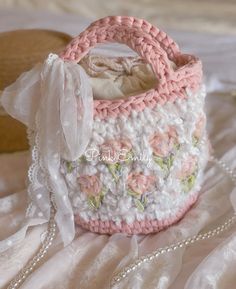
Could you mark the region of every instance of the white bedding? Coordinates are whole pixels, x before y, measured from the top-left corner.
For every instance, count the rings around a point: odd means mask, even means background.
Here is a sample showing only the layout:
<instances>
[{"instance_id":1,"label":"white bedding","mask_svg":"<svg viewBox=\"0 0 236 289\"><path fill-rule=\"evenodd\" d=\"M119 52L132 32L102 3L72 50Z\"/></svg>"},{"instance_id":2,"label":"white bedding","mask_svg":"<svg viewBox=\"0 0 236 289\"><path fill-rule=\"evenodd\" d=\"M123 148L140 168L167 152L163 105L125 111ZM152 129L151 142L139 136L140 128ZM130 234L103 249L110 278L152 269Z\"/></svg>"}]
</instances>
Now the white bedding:
<instances>
[{"instance_id":1,"label":"white bedding","mask_svg":"<svg viewBox=\"0 0 236 289\"><path fill-rule=\"evenodd\" d=\"M63 248L58 238L46 259L22 286L21 289L98 289L109 288L109 281L113 273L132 261L137 257L196 233L202 229L219 224L232 210L229 198L233 185L218 169L210 166L206 173L202 194L198 202L182 221L163 232L145 237L127 237L121 234L117 234L110 237L94 234L78 228L77 237L70 246ZM200 289L234 289L236 282L235 270L236 262L236 236L235 227L229 231L213 239L203 241L190 247L167 254L136 272L131 274L116 288L129 289ZM236 75L235 71L236 57L236 37L169 30L172 37L187 51L199 55L204 63L204 70L209 93L207 101L208 127L210 138L216 155L226 161L231 167L236 169L236 121L235 117L236 109L235 91L236 87ZM27 164L28 152L19 153L0 156L0 193L2 197L0 201L0 240L4 239L15 232L21 226L26 206L26 195L25 180L27 173ZM0 27L2 31L10 29L39 27L60 30L75 35L85 27L88 21L77 16L63 15L59 16L43 13L8 12L0 10ZM9 249L0 256L0 288L4 288L7 284L34 253L38 247L46 226L30 228L23 242L13 246L9 243ZM129 51L122 47L116 47L116 54L130 55ZM106 54L113 55L112 46L99 51Z\"/></svg>"}]
</instances>

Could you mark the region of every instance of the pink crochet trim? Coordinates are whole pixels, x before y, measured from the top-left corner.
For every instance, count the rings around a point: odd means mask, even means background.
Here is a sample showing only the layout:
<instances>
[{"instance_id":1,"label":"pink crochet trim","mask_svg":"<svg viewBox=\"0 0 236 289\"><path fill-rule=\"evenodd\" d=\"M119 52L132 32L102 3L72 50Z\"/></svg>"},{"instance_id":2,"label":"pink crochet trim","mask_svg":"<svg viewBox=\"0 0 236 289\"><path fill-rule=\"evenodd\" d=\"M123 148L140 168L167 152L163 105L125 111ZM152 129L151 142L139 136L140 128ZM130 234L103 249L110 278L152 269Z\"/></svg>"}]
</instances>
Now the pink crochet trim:
<instances>
[{"instance_id":1,"label":"pink crochet trim","mask_svg":"<svg viewBox=\"0 0 236 289\"><path fill-rule=\"evenodd\" d=\"M128 224L124 221L121 226L117 226L113 221L92 220L88 222L85 221L78 215L75 216L75 223L80 226L93 232L103 234L112 234L120 232L130 234L147 234L161 231L162 230L179 221L186 213L196 201L198 197L198 193L192 195L182 208L178 211L176 215L164 220L154 220L136 221L132 224Z\"/></svg>"},{"instance_id":2,"label":"pink crochet trim","mask_svg":"<svg viewBox=\"0 0 236 289\"><path fill-rule=\"evenodd\" d=\"M178 98L186 98L185 88L189 88L192 92L198 90L202 80L202 66L200 60L194 56L181 54L177 44L169 37L165 33L144 20L131 17L119 16L114 16L101 19L93 23L83 32L71 41L60 57L66 60L79 62L97 43L116 42L125 44L138 53L146 62L151 64L152 68L158 79L158 83L157 87L145 93L135 96L131 96L124 100L94 100L94 116L103 119L112 117L114 118L120 115L128 116L132 110L141 111L146 107L153 108L157 103L162 105L168 101L174 102ZM170 60L176 64L177 69L173 70L170 65Z\"/></svg>"}]
</instances>

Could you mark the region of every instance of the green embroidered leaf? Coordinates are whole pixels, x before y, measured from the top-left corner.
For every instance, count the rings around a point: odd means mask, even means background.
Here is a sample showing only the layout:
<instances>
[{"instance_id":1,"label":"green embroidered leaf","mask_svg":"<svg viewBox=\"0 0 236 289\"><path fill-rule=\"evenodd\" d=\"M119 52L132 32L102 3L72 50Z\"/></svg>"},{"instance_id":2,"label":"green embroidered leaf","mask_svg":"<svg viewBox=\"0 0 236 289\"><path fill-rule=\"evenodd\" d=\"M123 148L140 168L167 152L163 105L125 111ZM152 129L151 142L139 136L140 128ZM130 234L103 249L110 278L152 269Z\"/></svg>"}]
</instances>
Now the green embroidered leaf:
<instances>
[{"instance_id":1,"label":"green embroidered leaf","mask_svg":"<svg viewBox=\"0 0 236 289\"><path fill-rule=\"evenodd\" d=\"M163 158L159 157L154 155L153 157L155 162L161 167L161 169L165 170L166 168L166 166Z\"/></svg>"},{"instance_id":2,"label":"green embroidered leaf","mask_svg":"<svg viewBox=\"0 0 236 289\"><path fill-rule=\"evenodd\" d=\"M100 195L94 196L89 196L87 200L88 201L88 205L89 205L91 209L98 209L101 205L106 193L106 191L103 187L101 191L99 194Z\"/></svg>"},{"instance_id":3,"label":"green embroidered leaf","mask_svg":"<svg viewBox=\"0 0 236 289\"><path fill-rule=\"evenodd\" d=\"M121 169L121 165L118 163L114 164L109 164L107 165L109 170L116 182L119 180L119 176Z\"/></svg>"},{"instance_id":4,"label":"green embroidered leaf","mask_svg":"<svg viewBox=\"0 0 236 289\"><path fill-rule=\"evenodd\" d=\"M194 174L191 175L182 181L183 191L186 193L190 191L193 187L195 183L196 179L196 175Z\"/></svg>"},{"instance_id":5,"label":"green embroidered leaf","mask_svg":"<svg viewBox=\"0 0 236 289\"><path fill-rule=\"evenodd\" d=\"M192 141L194 147L196 147L198 145L199 139L197 137L193 136Z\"/></svg>"},{"instance_id":6,"label":"green embroidered leaf","mask_svg":"<svg viewBox=\"0 0 236 289\"><path fill-rule=\"evenodd\" d=\"M95 196L94 199L95 204L96 208L99 208L101 204L101 196L99 195L97 196Z\"/></svg>"},{"instance_id":7,"label":"green embroidered leaf","mask_svg":"<svg viewBox=\"0 0 236 289\"><path fill-rule=\"evenodd\" d=\"M73 167L72 162L67 161L66 164L68 173L71 173L73 171Z\"/></svg>"},{"instance_id":8,"label":"green embroidered leaf","mask_svg":"<svg viewBox=\"0 0 236 289\"><path fill-rule=\"evenodd\" d=\"M89 206L93 209L98 209L100 207L102 199L103 199L103 196L101 195L97 195L99 196L89 196L88 198L88 202Z\"/></svg>"},{"instance_id":9,"label":"green embroidered leaf","mask_svg":"<svg viewBox=\"0 0 236 289\"><path fill-rule=\"evenodd\" d=\"M96 209L96 204L93 196L89 197L88 197L87 201L90 208L92 209Z\"/></svg>"},{"instance_id":10,"label":"green embroidered leaf","mask_svg":"<svg viewBox=\"0 0 236 289\"><path fill-rule=\"evenodd\" d=\"M106 192L104 188L103 188L101 192L100 191L100 196L103 200L103 196L104 197Z\"/></svg>"},{"instance_id":11,"label":"green embroidered leaf","mask_svg":"<svg viewBox=\"0 0 236 289\"><path fill-rule=\"evenodd\" d=\"M174 146L175 149L178 150L180 149L181 145L178 143L177 142Z\"/></svg>"},{"instance_id":12,"label":"green embroidered leaf","mask_svg":"<svg viewBox=\"0 0 236 289\"><path fill-rule=\"evenodd\" d=\"M135 197L139 197L139 193L133 191L129 189L127 191L128 196L129 195Z\"/></svg>"},{"instance_id":13,"label":"green embroidered leaf","mask_svg":"<svg viewBox=\"0 0 236 289\"><path fill-rule=\"evenodd\" d=\"M115 167L116 165L116 171L119 172L120 171L122 167L120 163L116 163Z\"/></svg>"},{"instance_id":14,"label":"green embroidered leaf","mask_svg":"<svg viewBox=\"0 0 236 289\"><path fill-rule=\"evenodd\" d=\"M143 195L141 197L141 201L144 207L146 206L147 202L147 197Z\"/></svg>"},{"instance_id":15,"label":"green embroidered leaf","mask_svg":"<svg viewBox=\"0 0 236 289\"><path fill-rule=\"evenodd\" d=\"M171 153L168 157L162 158L154 155L153 157L155 162L160 166L162 170L166 171L168 173L173 164L174 160L174 155L172 154Z\"/></svg>"},{"instance_id":16,"label":"green embroidered leaf","mask_svg":"<svg viewBox=\"0 0 236 289\"><path fill-rule=\"evenodd\" d=\"M174 155L170 154L170 156L166 158L166 164L168 171L169 171L173 164L174 160Z\"/></svg>"},{"instance_id":17,"label":"green embroidered leaf","mask_svg":"<svg viewBox=\"0 0 236 289\"><path fill-rule=\"evenodd\" d=\"M192 189L194 185L196 180L196 176L194 174L192 175L188 178L188 187L190 191Z\"/></svg>"},{"instance_id":18,"label":"green embroidered leaf","mask_svg":"<svg viewBox=\"0 0 236 289\"><path fill-rule=\"evenodd\" d=\"M87 160L85 156L86 155L83 155L79 158L78 163L78 164L86 162Z\"/></svg>"},{"instance_id":19,"label":"green embroidered leaf","mask_svg":"<svg viewBox=\"0 0 236 289\"><path fill-rule=\"evenodd\" d=\"M105 195L105 191L102 190L99 196L100 200L99 198L100 202L100 204L101 204L103 200Z\"/></svg>"},{"instance_id":20,"label":"green embroidered leaf","mask_svg":"<svg viewBox=\"0 0 236 289\"><path fill-rule=\"evenodd\" d=\"M132 151L129 151L126 156L125 163L127 165L131 164L133 160L133 157L134 155Z\"/></svg>"},{"instance_id":21,"label":"green embroidered leaf","mask_svg":"<svg viewBox=\"0 0 236 289\"><path fill-rule=\"evenodd\" d=\"M143 212L144 210L144 205L143 204L139 199L135 199L135 201L134 199L135 205L139 211Z\"/></svg>"}]
</instances>

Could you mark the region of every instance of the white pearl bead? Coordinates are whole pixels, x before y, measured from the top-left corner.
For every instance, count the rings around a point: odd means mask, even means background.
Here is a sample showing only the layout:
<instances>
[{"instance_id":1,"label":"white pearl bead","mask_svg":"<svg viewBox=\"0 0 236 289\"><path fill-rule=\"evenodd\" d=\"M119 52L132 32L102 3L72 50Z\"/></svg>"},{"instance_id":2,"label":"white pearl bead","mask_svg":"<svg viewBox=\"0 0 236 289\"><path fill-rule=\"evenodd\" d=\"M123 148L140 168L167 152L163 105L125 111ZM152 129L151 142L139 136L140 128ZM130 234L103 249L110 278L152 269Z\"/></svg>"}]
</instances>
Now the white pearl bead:
<instances>
[{"instance_id":1,"label":"white pearl bead","mask_svg":"<svg viewBox=\"0 0 236 289\"><path fill-rule=\"evenodd\" d=\"M121 278L117 277L117 278L113 280L116 282L120 282Z\"/></svg>"}]
</instances>

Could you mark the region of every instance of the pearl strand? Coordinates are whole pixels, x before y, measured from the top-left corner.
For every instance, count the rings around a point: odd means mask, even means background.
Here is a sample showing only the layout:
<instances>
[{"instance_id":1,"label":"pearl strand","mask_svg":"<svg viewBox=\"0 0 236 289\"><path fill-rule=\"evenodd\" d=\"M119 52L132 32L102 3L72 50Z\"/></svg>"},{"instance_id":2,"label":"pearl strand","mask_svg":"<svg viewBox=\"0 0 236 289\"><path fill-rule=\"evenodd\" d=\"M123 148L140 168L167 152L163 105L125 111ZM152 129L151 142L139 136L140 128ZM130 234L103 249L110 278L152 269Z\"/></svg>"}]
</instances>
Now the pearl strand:
<instances>
[{"instance_id":1,"label":"pearl strand","mask_svg":"<svg viewBox=\"0 0 236 289\"><path fill-rule=\"evenodd\" d=\"M55 214L55 209L53 205L51 207L50 219L48 225L47 234L44 240L43 241L41 246L39 250L36 254L20 272L10 283L7 289L14 289L19 288L19 287L25 280L34 270L38 263L44 258L50 247L51 246L56 234L56 225L54 220Z\"/></svg>"},{"instance_id":2,"label":"pearl strand","mask_svg":"<svg viewBox=\"0 0 236 289\"><path fill-rule=\"evenodd\" d=\"M230 228L234 224L236 223L236 213L234 213L226 222L212 230L205 233L197 234L192 237L187 238L175 244L169 246L163 247L145 256L139 258L134 262L127 266L120 272L113 277L110 284L111 288L127 277L130 273L136 270L141 266L146 263L150 262L153 260L166 253L172 252L176 250L203 240L215 237L216 236ZM236 185L236 173L226 165L223 161L219 160L212 156L211 161L215 163L224 171L227 176L229 176L233 183Z\"/></svg>"}]
</instances>

